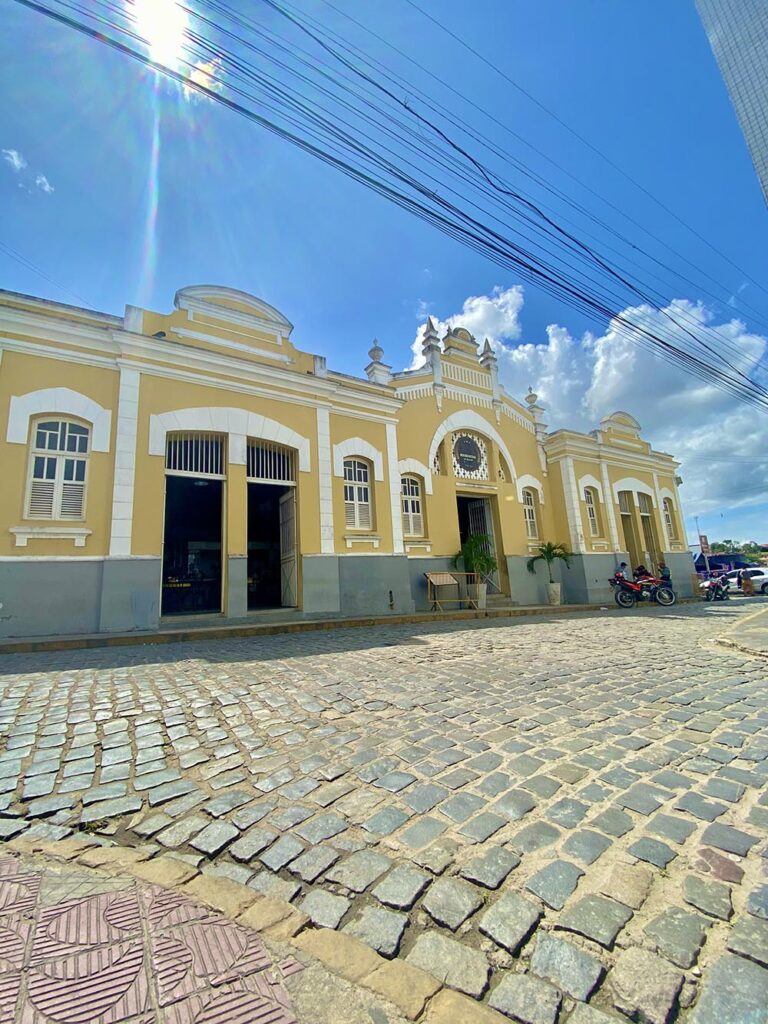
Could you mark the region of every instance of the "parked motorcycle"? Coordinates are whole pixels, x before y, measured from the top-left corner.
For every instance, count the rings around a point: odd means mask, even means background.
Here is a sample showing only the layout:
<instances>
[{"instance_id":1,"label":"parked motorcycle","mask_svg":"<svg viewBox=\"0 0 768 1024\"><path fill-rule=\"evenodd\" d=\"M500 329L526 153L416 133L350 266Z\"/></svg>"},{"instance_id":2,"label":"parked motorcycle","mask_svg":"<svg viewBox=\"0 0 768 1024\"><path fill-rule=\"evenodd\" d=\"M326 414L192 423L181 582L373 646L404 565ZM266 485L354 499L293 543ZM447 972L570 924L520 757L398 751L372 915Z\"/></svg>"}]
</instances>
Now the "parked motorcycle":
<instances>
[{"instance_id":1,"label":"parked motorcycle","mask_svg":"<svg viewBox=\"0 0 768 1024\"><path fill-rule=\"evenodd\" d=\"M726 576L713 577L700 583L700 588L706 601L723 601L729 599L730 582Z\"/></svg>"},{"instance_id":2,"label":"parked motorcycle","mask_svg":"<svg viewBox=\"0 0 768 1024\"><path fill-rule=\"evenodd\" d=\"M614 598L619 607L628 608L634 607L638 602L646 600L654 601L663 606L672 606L676 601L676 595L670 586L661 579L650 576L634 581L629 580L618 573L608 581L614 590Z\"/></svg>"}]
</instances>

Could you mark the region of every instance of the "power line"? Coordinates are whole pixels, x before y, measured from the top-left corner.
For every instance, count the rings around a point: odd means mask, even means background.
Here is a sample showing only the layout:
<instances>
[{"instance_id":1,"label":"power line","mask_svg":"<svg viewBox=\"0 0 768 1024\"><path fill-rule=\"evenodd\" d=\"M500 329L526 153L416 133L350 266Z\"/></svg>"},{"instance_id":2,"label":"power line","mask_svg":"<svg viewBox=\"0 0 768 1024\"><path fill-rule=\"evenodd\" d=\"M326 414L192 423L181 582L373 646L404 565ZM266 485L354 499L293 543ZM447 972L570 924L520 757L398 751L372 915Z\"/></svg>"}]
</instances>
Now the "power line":
<instances>
[{"instance_id":1,"label":"power line","mask_svg":"<svg viewBox=\"0 0 768 1024\"><path fill-rule=\"evenodd\" d=\"M4 242L0 241L0 250L4 252L9 257L35 273L47 281L60 291L76 299L78 303L90 309L95 310L95 307L87 300L78 294L54 279L37 265Z\"/></svg>"},{"instance_id":2,"label":"power line","mask_svg":"<svg viewBox=\"0 0 768 1024\"><path fill-rule=\"evenodd\" d=\"M477 50L433 16L426 11L413 0L403 0L410 6L448 35L553 119L581 143L597 155L617 172L654 202L666 213L672 217L744 277L761 290L765 291L764 287L743 270L728 256L722 252L644 186L636 180L601 150L586 138L488 58Z\"/></svg>"}]
</instances>

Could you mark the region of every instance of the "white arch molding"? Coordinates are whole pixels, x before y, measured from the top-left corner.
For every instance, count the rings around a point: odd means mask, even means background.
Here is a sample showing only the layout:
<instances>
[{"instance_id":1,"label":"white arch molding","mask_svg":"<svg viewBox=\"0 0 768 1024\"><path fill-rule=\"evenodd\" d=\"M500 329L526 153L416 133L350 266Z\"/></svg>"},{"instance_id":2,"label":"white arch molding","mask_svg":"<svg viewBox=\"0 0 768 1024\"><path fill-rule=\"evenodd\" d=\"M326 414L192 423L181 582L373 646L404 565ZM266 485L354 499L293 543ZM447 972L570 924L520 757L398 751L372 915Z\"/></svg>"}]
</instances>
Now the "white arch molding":
<instances>
[{"instance_id":1,"label":"white arch molding","mask_svg":"<svg viewBox=\"0 0 768 1024\"><path fill-rule=\"evenodd\" d=\"M540 504L543 505L545 503L544 494L544 489L542 483L537 478L530 474L524 474L516 480L518 500L523 503L523 490L530 489L536 490Z\"/></svg>"},{"instance_id":2,"label":"white arch molding","mask_svg":"<svg viewBox=\"0 0 768 1024\"><path fill-rule=\"evenodd\" d=\"M36 390L20 396L11 396L6 439L8 443L27 444L30 418L41 414L64 415L84 420L92 425L91 450L101 452L108 452L110 448L110 439L112 412L84 394L65 387L57 387Z\"/></svg>"},{"instance_id":3,"label":"white arch molding","mask_svg":"<svg viewBox=\"0 0 768 1024\"><path fill-rule=\"evenodd\" d=\"M165 456L166 433L180 431L206 431L228 434L228 457L231 464L245 465L247 458L247 437L267 440L298 450L299 472L311 472L310 441L291 428L267 417L241 409L230 407L193 407L151 415L149 427L149 455Z\"/></svg>"},{"instance_id":4,"label":"white arch molding","mask_svg":"<svg viewBox=\"0 0 768 1024\"><path fill-rule=\"evenodd\" d=\"M639 505L637 495L640 493L646 494L651 500L653 507L657 507L656 497L652 486L636 478L629 477L621 479L613 484L613 494L615 502L618 503L618 495L620 491L631 491L635 499L635 503Z\"/></svg>"},{"instance_id":5,"label":"white arch molding","mask_svg":"<svg viewBox=\"0 0 768 1024\"><path fill-rule=\"evenodd\" d=\"M425 493L429 495L433 494L432 474L426 465L415 459L411 458L399 460L398 467L399 476L410 475L415 475L424 478Z\"/></svg>"},{"instance_id":6,"label":"white arch molding","mask_svg":"<svg viewBox=\"0 0 768 1024\"><path fill-rule=\"evenodd\" d=\"M504 441L496 428L480 415L472 410L467 409L455 412L446 418L438 427L432 439L429 450L427 465L432 466L439 446L446 435L460 429L467 429L474 430L494 441L505 459L513 478L517 477L513 459Z\"/></svg>"},{"instance_id":7,"label":"white arch molding","mask_svg":"<svg viewBox=\"0 0 768 1024\"><path fill-rule=\"evenodd\" d=\"M383 481L384 477L383 470L383 457L382 452L366 441L358 437L351 437L333 446L333 467L335 476L344 477L344 459L355 456L359 456L367 459L372 463L374 471L374 477L376 481Z\"/></svg>"},{"instance_id":8,"label":"white arch molding","mask_svg":"<svg viewBox=\"0 0 768 1024\"><path fill-rule=\"evenodd\" d=\"M587 487L594 489L598 496L600 502L604 504L604 496L602 483L594 476L590 474L586 474L578 479L578 487L580 500L584 500L584 492Z\"/></svg>"},{"instance_id":9,"label":"white arch molding","mask_svg":"<svg viewBox=\"0 0 768 1024\"><path fill-rule=\"evenodd\" d=\"M669 488L664 487L659 489L658 493L660 498L662 502L666 499L670 500L674 509L677 510L677 503L675 495L673 491Z\"/></svg>"}]
</instances>

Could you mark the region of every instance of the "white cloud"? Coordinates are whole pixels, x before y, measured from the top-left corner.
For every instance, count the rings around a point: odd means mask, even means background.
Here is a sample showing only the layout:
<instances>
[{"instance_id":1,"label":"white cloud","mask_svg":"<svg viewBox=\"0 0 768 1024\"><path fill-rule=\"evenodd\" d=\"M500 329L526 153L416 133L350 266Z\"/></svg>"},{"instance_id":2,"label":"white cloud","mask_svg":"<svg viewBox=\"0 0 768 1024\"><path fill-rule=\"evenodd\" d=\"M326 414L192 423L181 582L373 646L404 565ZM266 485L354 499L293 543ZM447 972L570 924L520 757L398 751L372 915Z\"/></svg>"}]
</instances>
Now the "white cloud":
<instances>
[{"instance_id":1,"label":"white cloud","mask_svg":"<svg viewBox=\"0 0 768 1024\"><path fill-rule=\"evenodd\" d=\"M54 188L50 183L45 175L41 174L38 174L35 179L35 185L40 189L47 194L50 194L54 192Z\"/></svg>"},{"instance_id":2,"label":"white cloud","mask_svg":"<svg viewBox=\"0 0 768 1024\"><path fill-rule=\"evenodd\" d=\"M471 332L481 345L486 337L495 345L508 341L514 341L520 337L521 331L518 315L523 304L524 298L522 286L516 285L504 290L498 286L493 289L491 294L486 296L472 296L465 299L461 311L443 321L435 318L439 335L444 334L450 326L462 326ZM416 367L423 363L421 352L425 325L421 325L412 345L414 357L412 365ZM420 299L418 316L425 315L431 305Z\"/></svg>"},{"instance_id":3,"label":"white cloud","mask_svg":"<svg viewBox=\"0 0 768 1024\"><path fill-rule=\"evenodd\" d=\"M718 522L720 514L768 502L768 412L745 404L711 384L703 382L640 345L623 324L614 319L603 335L574 338L565 327L549 325L546 340L538 344L519 343L523 290L520 286L465 300L462 312L439 325L465 326L481 340L486 334L496 346L501 380L511 397L521 399L530 384L539 395L550 429L568 427L582 431L594 429L603 417L620 408L630 413L643 425L643 435L656 449L669 452L682 462L680 473L686 482L681 495L686 513L705 515ZM739 319L716 324L704 305L677 299L667 307L669 314L720 353L729 355L737 369L767 382L768 339L749 332ZM666 315L644 306L623 312L635 322L641 321L668 339L690 341L681 328L672 327ZM412 349L420 355L421 329ZM768 537L768 523L761 528Z\"/></svg>"},{"instance_id":4,"label":"white cloud","mask_svg":"<svg viewBox=\"0 0 768 1024\"><path fill-rule=\"evenodd\" d=\"M27 167L27 161L20 152L14 149L3 149L2 152L3 159L9 164L16 173L19 173Z\"/></svg>"}]
</instances>

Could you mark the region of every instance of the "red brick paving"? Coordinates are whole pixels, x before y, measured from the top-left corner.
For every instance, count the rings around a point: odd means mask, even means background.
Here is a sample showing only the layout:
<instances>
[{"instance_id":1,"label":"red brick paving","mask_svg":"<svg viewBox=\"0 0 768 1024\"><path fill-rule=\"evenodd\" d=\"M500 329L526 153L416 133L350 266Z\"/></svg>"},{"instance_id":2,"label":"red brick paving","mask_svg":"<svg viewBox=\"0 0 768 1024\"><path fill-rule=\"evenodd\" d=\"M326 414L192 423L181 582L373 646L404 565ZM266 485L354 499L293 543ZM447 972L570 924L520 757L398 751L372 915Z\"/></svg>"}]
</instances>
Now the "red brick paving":
<instances>
[{"instance_id":1,"label":"red brick paving","mask_svg":"<svg viewBox=\"0 0 768 1024\"><path fill-rule=\"evenodd\" d=\"M0 857L0 1024L297 1024L283 980L302 966L291 957L274 966L262 938L174 892L131 882L122 890L62 901L46 907L40 905L41 872L19 872L15 858Z\"/></svg>"}]
</instances>

